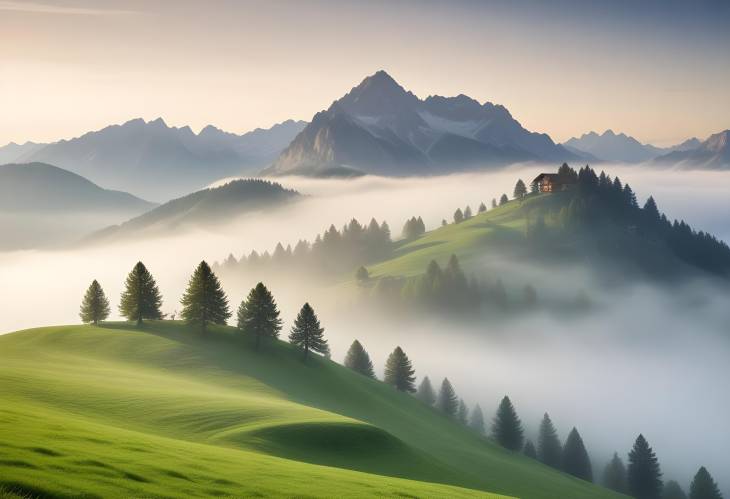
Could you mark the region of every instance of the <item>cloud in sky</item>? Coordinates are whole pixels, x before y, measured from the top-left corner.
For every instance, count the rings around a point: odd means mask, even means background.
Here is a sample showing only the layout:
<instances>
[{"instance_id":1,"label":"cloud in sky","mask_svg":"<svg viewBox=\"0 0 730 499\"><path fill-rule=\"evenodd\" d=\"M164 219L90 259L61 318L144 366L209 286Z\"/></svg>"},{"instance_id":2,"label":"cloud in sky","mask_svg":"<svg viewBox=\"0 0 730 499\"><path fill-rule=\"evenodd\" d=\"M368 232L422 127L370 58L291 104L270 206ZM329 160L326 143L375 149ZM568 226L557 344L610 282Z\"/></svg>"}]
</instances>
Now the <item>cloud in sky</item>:
<instances>
[{"instance_id":1,"label":"cloud in sky","mask_svg":"<svg viewBox=\"0 0 730 499\"><path fill-rule=\"evenodd\" d=\"M90 16L101 16L124 15L136 14L139 12L128 10L106 9L70 6L59 4L28 2L24 1L0 1L0 10L30 13L41 14L75 15Z\"/></svg>"}]
</instances>

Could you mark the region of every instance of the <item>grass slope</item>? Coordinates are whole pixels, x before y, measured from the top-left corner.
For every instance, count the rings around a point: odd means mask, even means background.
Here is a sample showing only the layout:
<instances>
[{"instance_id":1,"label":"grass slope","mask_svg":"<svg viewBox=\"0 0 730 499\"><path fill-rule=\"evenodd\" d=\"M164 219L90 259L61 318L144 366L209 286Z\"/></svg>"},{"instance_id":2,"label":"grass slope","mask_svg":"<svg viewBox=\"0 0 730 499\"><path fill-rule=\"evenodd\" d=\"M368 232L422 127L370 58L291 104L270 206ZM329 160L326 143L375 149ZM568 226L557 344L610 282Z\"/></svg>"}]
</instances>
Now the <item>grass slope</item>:
<instances>
[{"instance_id":1,"label":"grass slope","mask_svg":"<svg viewBox=\"0 0 730 499\"><path fill-rule=\"evenodd\" d=\"M203 341L178 323L158 322L139 331L123 325L55 327L0 335L0 491L43 497L104 497L319 496L498 497L483 491L527 498L554 498L619 497L610 492L562 474L482 440L411 398L326 360L316 359L306 366L288 344L276 341L257 354L247 339L234 339L231 328L216 328L214 336Z\"/></svg>"}]
</instances>

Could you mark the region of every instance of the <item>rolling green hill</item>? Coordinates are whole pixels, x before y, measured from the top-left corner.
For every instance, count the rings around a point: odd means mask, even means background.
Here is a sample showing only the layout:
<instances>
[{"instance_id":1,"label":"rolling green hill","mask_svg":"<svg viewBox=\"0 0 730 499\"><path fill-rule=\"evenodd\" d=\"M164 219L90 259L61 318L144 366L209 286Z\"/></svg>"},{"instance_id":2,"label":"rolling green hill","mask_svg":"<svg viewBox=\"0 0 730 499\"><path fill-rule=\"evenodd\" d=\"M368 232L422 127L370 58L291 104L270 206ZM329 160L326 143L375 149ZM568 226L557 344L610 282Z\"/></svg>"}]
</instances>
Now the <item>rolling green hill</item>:
<instances>
[{"instance_id":1,"label":"rolling green hill","mask_svg":"<svg viewBox=\"0 0 730 499\"><path fill-rule=\"evenodd\" d=\"M35 497L109 497L316 496L499 497L495 494L529 498L607 498L620 496L555 471L525 457L504 450L447 419L412 398L322 358L305 365L289 344L276 342L257 354L248 340L232 336L233 328L217 328L204 340L174 321L147 324L142 331L120 324L42 328L0 336L0 491Z\"/></svg>"},{"instance_id":2,"label":"rolling green hill","mask_svg":"<svg viewBox=\"0 0 730 499\"><path fill-rule=\"evenodd\" d=\"M493 257L527 266L531 264L580 264L604 278L615 279L617 275L626 280L642 277L665 280L691 276L702 276L730 277L730 251L721 243L711 242L711 251L705 259L698 257L707 241L703 233L681 247L677 240L677 233L668 222L655 232L645 231L641 228L643 214L639 210L624 219L614 219L610 213L592 223L585 222L565 227L560 218L570 211L574 197L571 192L531 195L521 201L514 200L457 224L451 223L433 230L414 240L402 242L396 249L392 257L367 267L371 277L407 277L423 274L430 261L434 260L443 265L452 254L456 255L463 266L468 268L478 259ZM545 227L539 235L533 234L538 217L544 221Z\"/></svg>"}]
</instances>

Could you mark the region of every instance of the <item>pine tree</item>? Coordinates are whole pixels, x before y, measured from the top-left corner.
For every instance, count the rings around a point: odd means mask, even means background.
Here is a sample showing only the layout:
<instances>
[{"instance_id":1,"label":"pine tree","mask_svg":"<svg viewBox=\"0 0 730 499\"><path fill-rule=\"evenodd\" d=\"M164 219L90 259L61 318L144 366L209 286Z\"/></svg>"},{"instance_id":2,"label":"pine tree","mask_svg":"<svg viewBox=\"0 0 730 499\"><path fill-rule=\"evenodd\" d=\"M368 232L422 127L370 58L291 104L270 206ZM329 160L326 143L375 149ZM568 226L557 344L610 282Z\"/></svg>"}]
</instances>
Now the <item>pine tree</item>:
<instances>
[{"instance_id":1,"label":"pine tree","mask_svg":"<svg viewBox=\"0 0 730 499\"><path fill-rule=\"evenodd\" d=\"M499 205L501 206L506 204L510 201L509 200L506 194L502 194L502 195L500 198Z\"/></svg>"},{"instance_id":2,"label":"pine tree","mask_svg":"<svg viewBox=\"0 0 730 499\"><path fill-rule=\"evenodd\" d=\"M603 478L603 485L608 488L617 492L624 494L628 493L627 473L623 462L616 452L606 466Z\"/></svg>"},{"instance_id":3,"label":"pine tree","mask_svg":"<svg viewBox=\"0 0 730 499\"><path fill-rule=\"evenodd\" d=\"M545 413L539 427L537 454L540 461L549 466L559 469L562 463L562 447L556 430L548 414Z\"/></svg>"},{"instance_id":4,"label":"pine tree","mask_svg":"<svg viewBox=\"0 0 730 499\"><path fill-rule=\"evenodd\" d=\"M523 430L521 422L508 396L504 396L497 410L492 427L492 432L495 439L499 444L508 449L515 451L522 449L523 443Z\"/></svg>"},{"instance_id":5,"label":"pine tree","mask_svg":"<svg viewBox=\"0 0 730 499\"><path fill-rule=\"evenodd\" d=\"M448 379L449 378L444 378L441 385L437 401L437 408L446 415L450 417L456 417L459 406L459 402L452 385Z\"/></svg>"},{"instance_id":6,"label":"pine tree","mask_svg":"<svg viewBox=\"0 0 730 499\"><path fill-rule=\"evenodd\" d=\"M354 340L346 355L344 362L345 366L353 370L371 378L375 378L375 376L372 363L369 355L358 340Z\"/></svg>"},{"instance_id":7,"label":"pine tree","mask_svg":"<svg viewBox=\"0 0 730 499\"><path fill-rule=\"evenodd\" d=\"M395 387L397 390L411 393L416 391L414 384L415 380L414 374L415 372L410 361L404 351L398 346L389 356L386 363L384 375L384 382Z\"/></svg>"},{"instance_id":8,"label":"pine tree","mask_svg":"<svg viewBox=\"0 0 730 499\"><path fill-rule=\"evenodd\" d=\"M463 399L460 399L459 401L457 413L457 419L461 424L466 426L468 422L468 409Z\"/></svg>"},{"instance_id":9,"label":"pine tree","mask_svg":"<svg viewBox=\"0 0 730 499\"><path fill-rule=\"evenodd\" d=\"M436 400L436 396L430 380L428 376L425 376L420 384L416 393L416 396L420 401L429 406L433 406Z\"/></svg>"},{"instance_id":10,"label":"pine tree","mask_svg":"<svg viewBox=\"0 0 730 499\"><path fill-rule=\"evenodd\" d=\"M528 439L525 444L523 452L525 456L533 459L537 459L537 453L534 445L531 440Z\"/></svg>"},{"instance_id":11,"label":"pine tree","mask_svg":"<svg viewBox=\"0 0 730 499\"><path fill-rule=\"evenodd\" d=\"M700 467L693 480L690 487L689 499L722 499L722 495L720 492L717 484L705 467Z\"/></svg>"},{"instance_id":12,"label":"pine tree","mask_svg":"<svg viewBox=\"0 0 730 499\"><path fill-rule=\"evenodd\" d=\"M93 280L86 292L83 299L80 311L80 317L82 322L97 325L102 321L108 318L110 311L109 303L102 288L97 280Z\"/></svg>"},{"instance_id":13,"label":"pine tree","mask_svg":"<svg viewBox=\"0 0 730 499\"><path fill-rule=\"evenodd\" d=\"M153 277L142 262L138 262L128 275L125 282L125 289L122 294L119 308L121 315L131 321L136 321L137 326L142 326L143 319L158 320L163 318L161 311L162 299L159 290Z\"/></svg>"},{"instance_id":14,"label":"pine tree","mask_svg":"<svg viewBox=\"0 0 730 499\"><path fill-rule=\"evenodd\" d=\"M261 338L277 338L282 327L282 321L279 317L280 313L272 294L263 283L259 282L255 287L251 289L246 299L240 304L237 315L238 322L237 325L239 329L251 335L255 335L256 349L259 350Z\"/></svg>"},{"instance_id":15,"label":"pine tree","mask_svg":"<svg viewBox=\"0 0 730 499\"><path fill-rule=\"evenodd\" d=\"M487 211L487 208L484 202L481 202L478 208L478 213L483 213Z\"/></svg>"},{"instance_id":16,"label":"pine tree","mask_svg":"<svg viewBox=\"0 0 730 499\"><path fill-rule=\"evenodd\" d=\"M289 336L290 343L302 349L303 351L304 360L306 361L310 351L322 354L327 356L329 353L329 347L326 339L324 339L324 329L321 327L320 322L309 303L305 303L302 307L295 321Z\"/></svg>"},{"instance_id":17,"label":"pine tree","mask_svg":"<svg viewBox=\"0 0 730 499\"><path fill-rule=\"evenodd\" d=\"M498 206L496 198L493 198L491 202L491 206L492 208L496 208Z\"/></svg>"},{"instance_id":18,"label":"pine tree","mask_svg":"<svg viewBox=\"0 0 730 499\"><path fill-rule=\"evenodd\" d=\"M464 215L460 207L455 212L453 216L454 223L459 224L457 223L461 223L464 219Z\"/></svg>"},{"instance_id":19,"label":"pine tree","mask_svg":"<svg viewBox=\"0 0 730 499\"><path fill-rule=\"evenodd\" d=\"M563 471L583 480L593 482L593 474L590 459L584 445L583 441L576 428L574 427L567 437L563 451L562 467Z\"/></svg>"},{"instance_id":20,"label":"pine tree","mask_svg":"<svg viewBox=\"0 0 730 499\"><path fill-rule=\"evenodd\" d=\"M659 499L663 487L660 468L657 457L649 445L646 439L640 434L637 438L633 447L629 454L629 464L627 473L629 489L630 494L637 499Z\"/></svg>"},{"instance_id":21,"label":"pine tree","mask_svg":"<svg viewBox=\"0 0 730 499\"><path fill-rule=\"evenodd\" d=\"M361 266L357 269L356 274L356 278L357 282L361 284L366 283L369 279L369 273L367 269L363 266Z\"/></svg>"},{"instance_id":22,"label":"pine tree","mask_svg":"<svg viewBox=\"0 0 730 499\"><path fill-rule=\"evenodd\" d=\"M468 220L468 219L472 218L473 214L471 209L470 206L467 205L465 209L463 214L464 218L464 220Z\"/></svg>"},{"instance_id":23,"label":"pine tree","mask_svg":"<svg viewBox=\"0 0 730 499\"><path fill-rule=\"evenodd\" d=\"M514 198L520 200L524 198L524 197L527 193L527 189L525 183L520 179L519 179L516 184L514 190Z\"/></svg>"},{"instance_id":24,"label":"pine tree","mask_svg":"<svg viewBox=\"0 0 730 499\"><path fill-rule=\"evenodd\" d=\"M664 486L662 497L662 499L688 499L687 496L679 484L673 480L669 480Z\"/></svg>"},{"instance_id":25,"label":"pine tree","mask_svg":"<svg viewBox=\"0 0 730 499\"><path fill-rule=\"evenodd\" d=\"M476 404L472 410L469 425L472 429L481 435L485 435L485 424L484 419L483 412L479 404Z\"/></svg>"},{"instance_id":26,"label":"pine tree","mask_svg":"<svg viewBox=\"0 0 730 499\"><path fill-rule=\"evenodd\" d=\"M191 277L186 291L181 300L182 307L181 316L187 324L200 326L201 332L206 333L208 323L225 325L231 314L226 296L217 277L205 261L201 261Z\"/></svg>"}]
</instances>

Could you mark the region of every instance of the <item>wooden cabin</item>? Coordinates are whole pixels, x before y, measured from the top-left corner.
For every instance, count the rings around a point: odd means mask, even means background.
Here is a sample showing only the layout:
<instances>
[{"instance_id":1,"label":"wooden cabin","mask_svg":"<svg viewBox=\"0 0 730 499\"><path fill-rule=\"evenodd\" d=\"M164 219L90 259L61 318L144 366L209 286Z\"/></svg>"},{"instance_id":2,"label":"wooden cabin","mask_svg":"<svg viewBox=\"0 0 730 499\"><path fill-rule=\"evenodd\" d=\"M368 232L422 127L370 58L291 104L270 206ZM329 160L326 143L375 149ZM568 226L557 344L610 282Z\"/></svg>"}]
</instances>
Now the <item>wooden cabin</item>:
<instances>
[{"instance_id":1,"label":"wooden cabin","mask_svg":"<svg viewBox=\"0 0 730 499\"><path fill-rule=\"evenodd\" d=\"M549 193L567 190L574 184L569 181L567 183L565 178L556 173L540 173L532 182L532 184L537 186L537 191L543 193Z\"/></svg>"}]
</instances>

